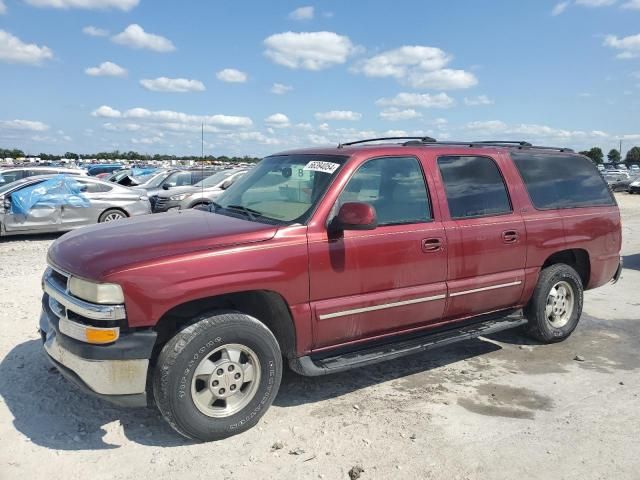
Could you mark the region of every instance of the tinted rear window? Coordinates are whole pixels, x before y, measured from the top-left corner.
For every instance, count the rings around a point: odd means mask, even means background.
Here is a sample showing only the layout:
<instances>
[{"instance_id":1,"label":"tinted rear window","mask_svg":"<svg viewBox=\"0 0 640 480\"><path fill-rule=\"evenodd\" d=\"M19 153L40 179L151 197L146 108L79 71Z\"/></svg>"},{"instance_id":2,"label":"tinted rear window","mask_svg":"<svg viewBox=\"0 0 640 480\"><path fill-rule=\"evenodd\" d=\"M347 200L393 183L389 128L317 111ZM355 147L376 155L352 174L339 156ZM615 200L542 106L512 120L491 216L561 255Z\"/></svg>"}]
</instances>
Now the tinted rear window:
<instances>
[{"instance_id":1,"label":"tinted rear window","mask_svg":"<svg viewBox=\"0 0 640 480\"><path fill-rule=\"evenodd\" d=\"M538 209L549 209L614 205L615 202L604 180L593 163L585 157L574 155L544 154L534 153L512 152L511 156L523 179L533 204Z\"/></svg>"}]
</instances>

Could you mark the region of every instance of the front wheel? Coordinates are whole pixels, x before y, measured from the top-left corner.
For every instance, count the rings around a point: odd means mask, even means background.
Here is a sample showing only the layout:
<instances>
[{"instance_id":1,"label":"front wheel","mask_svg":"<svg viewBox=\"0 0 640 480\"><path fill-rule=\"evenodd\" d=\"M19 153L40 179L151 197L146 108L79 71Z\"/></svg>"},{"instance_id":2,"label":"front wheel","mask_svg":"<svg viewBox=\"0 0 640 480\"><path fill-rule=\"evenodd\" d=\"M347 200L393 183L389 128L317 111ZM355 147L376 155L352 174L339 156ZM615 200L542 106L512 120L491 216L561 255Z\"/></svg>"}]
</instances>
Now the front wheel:
<instances>
[{"instance_id":1,"label":"front wheel","mask_svg":"<svg viewBox=\"0 0 640 480\"><path fill-rule=\"evenodd\" d=\"M177 432L188 438L204 441L219 440L242 432L254 426L272 403L278 391L282 374L282 358L277 340L266 326L254 318L240 313L230 312L204 316L175 335L164 347L160 353L154 374L153 387L156 403L163 416Z\"/></svg>"},{"instance_id":2,"label":"front wheel","mask_svg":"<svg viewBox=\"0 0 640 480\"><path fill-rule=\"evenodd\" d=\"M581 279L573 268L565 264L554 264L542 270L537 284L531 299L524 310L525 315L528 320L527 331L532 337L545 343L553 343L561 341L569 337L578 324L582 312L583 300L583 288Z\"/></svg>"},{"instance_id":3,"label":"front wheel","mask_svg":"<svg viewBox=\"0 0 640 480\"><path fill-rule=\"evenodd\" d=\"M119 210L115 209L107 210L101 214L98 220L98 223L110 222L123 219L127 217L125 213Z\"/></svg>"}]
</instances>

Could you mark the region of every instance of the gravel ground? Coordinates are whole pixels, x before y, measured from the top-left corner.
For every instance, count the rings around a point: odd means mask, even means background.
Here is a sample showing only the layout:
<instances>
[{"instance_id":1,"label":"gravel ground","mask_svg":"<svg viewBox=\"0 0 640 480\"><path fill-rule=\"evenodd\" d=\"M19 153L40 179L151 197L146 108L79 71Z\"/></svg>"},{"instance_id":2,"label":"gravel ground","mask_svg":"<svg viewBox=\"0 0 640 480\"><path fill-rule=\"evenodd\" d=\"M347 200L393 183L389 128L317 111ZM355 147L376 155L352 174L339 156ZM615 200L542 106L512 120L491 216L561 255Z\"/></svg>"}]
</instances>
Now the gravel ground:
<instances>
[{"instance_id":1,"label":"gravel ground","mask_svg":"<svg viewBox=\"0 0 640 480\"><path fill-rule=\"evenodd\" d=\"M218 443L196 444L181 439L152 409L122 410L73 390L43 359L37 327L40 297L40 279L47 249L56 236L18 238L0 242L0 478L97 479L218 478L222 479L313 478L339 479L360 474L360 479L387 478L457 479L494 478L638 479L640 468L640 376L640 299L636 289L640 282L640 196L617 195L623 213L625 269L620 283L586 293L584 314L576 332L564 343L548 346L539 345L512 331L383 364L322 378L304 378L287 371L274 405L255 429Z\"/></svg>"}]
</instances>

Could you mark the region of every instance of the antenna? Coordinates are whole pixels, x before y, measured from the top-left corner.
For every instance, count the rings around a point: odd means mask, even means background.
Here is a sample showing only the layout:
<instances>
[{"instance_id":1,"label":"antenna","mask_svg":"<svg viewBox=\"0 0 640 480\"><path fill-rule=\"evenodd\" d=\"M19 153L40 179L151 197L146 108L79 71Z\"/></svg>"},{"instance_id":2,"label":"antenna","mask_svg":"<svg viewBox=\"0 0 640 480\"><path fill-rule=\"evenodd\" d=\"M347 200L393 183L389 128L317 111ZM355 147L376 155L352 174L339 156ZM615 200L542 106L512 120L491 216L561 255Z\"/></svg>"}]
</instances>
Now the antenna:
<instances>
[{"instance_id":1,"label":"antenna","mask_svg":"<svg viewBox=\"0 0 640 480\"><path fill-rule=\"evenodd\" d=\"M204 181L203 183L205 173L204 172L204 122L202 122L201 127L201 171L202 177L200 181L201 183L201 195L203 199L204 197Z\"/></svg>"}]
</instances>

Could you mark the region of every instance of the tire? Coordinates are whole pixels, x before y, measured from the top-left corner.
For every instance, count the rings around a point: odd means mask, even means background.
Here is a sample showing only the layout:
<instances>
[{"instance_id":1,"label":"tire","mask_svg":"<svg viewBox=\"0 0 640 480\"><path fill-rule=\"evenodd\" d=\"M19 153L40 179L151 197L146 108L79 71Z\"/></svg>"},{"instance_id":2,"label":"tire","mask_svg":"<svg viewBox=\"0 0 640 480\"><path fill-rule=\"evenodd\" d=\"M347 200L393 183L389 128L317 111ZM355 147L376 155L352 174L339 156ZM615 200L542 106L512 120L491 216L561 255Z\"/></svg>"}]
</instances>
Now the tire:
<instances>
[{"instance_id":1,"label":"tire","mask_svg":"<svg viewBox=\"0 0 640 480\"><path fill-rule=\"evenodd\" d=\"M102 213L98 219L98 223L102 223L114 221L123 219L128 217L123 211L116 209L109 209Z\"/></svg>"},{"instance_id":2,"label":"tire","mask_svg":"<svg viewBox=\"0 0 640 480\"><path fill-rule=\"evenodd\" d=\"M282 375L282 357L278 343L272 332L263 324L254 318L237 312L223 312L202 316L174 336L164 347L159 355L153 377L153 390L156 403L165 420L180 434L191 439L203 441L220 440L243 432L256 425L272 403L278 391ZM228 398L219 398L222 392ZM240 356L234 355L240 349Z\"/></svg>"},{"instance_id":3,"label":"tire","mask_svg":"<svg viewBox=\"0 0 640 480\"><path fill-rule=\"evenodd\" d=\"M555 264L542 270L532 296L524 311L525 316L528 320L527 333L534 338L544 343L554 343L562 341L569 337L578 324L582 312L583 302L583 289L582 282L577 272L571 267L565 264ZM563 289L568 294L562 295Z\"/></svg>"}]
</instances>

